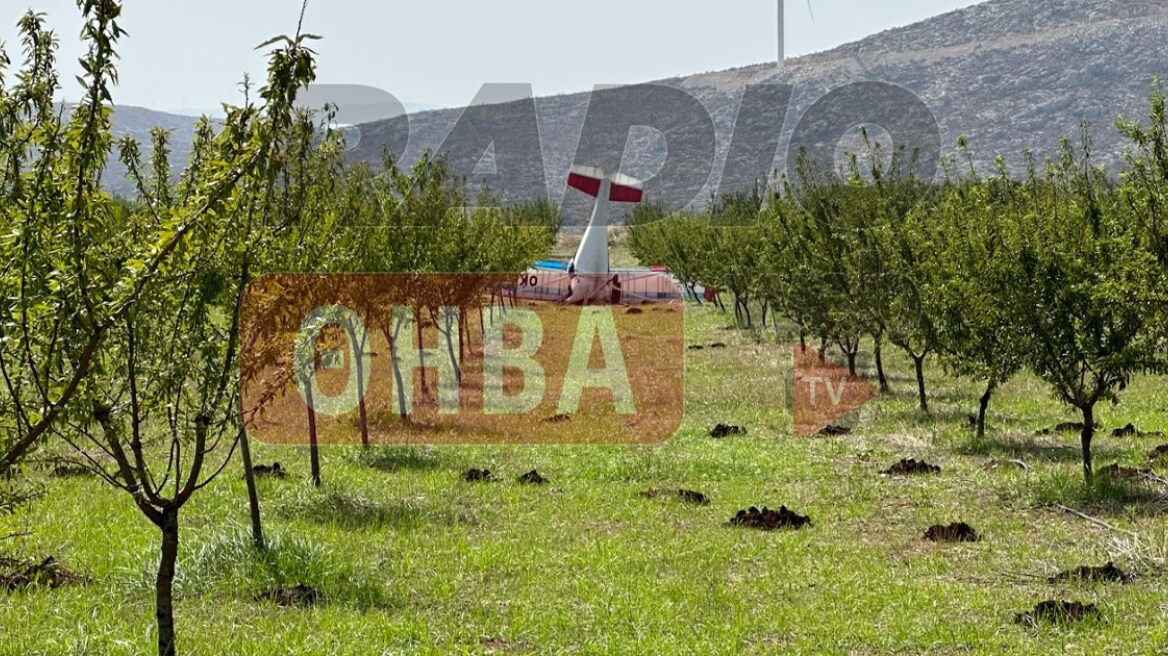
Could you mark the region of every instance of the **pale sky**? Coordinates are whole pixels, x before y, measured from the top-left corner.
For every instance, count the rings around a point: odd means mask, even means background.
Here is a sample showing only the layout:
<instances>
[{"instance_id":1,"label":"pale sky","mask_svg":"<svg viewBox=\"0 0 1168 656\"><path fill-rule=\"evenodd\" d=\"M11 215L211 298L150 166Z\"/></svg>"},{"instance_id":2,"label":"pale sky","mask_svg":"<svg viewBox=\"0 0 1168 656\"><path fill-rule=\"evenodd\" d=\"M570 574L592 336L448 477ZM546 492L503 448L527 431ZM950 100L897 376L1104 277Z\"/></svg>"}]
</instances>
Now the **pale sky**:
<instances>
[{"instance_id":1,"label":"pale sky","mask_svg":"<svg viewBox=\"0 0 1168 656\"><path fill-rule=\"evenodd\" d=\"M531 83L537 96L588 90L599 84L633 83L776 60L776 0L593 0L587 4L553 0L311 0L304 28L325 38L314 46L320 52L318 83L375 85L411 105L448 107L468 104L483 83L516 82ZM294 32L302 0L126 0L122 25L130 35L121 43L120 86L115 92L115 103L168 111L215 110L221 101L238 101L237 85L245 71L262 81L263 57L254 47L269 37ZM814 21L804 0L787 1L787 56L823 51L883 30L977 3L973 0L812 0ZM76 100L75 61L82 51L77 0L0 0L0 37L14 59L20 61L15 23L27 9L46 13L61 42L63 100Z\"/></svg>"}]
</instances>

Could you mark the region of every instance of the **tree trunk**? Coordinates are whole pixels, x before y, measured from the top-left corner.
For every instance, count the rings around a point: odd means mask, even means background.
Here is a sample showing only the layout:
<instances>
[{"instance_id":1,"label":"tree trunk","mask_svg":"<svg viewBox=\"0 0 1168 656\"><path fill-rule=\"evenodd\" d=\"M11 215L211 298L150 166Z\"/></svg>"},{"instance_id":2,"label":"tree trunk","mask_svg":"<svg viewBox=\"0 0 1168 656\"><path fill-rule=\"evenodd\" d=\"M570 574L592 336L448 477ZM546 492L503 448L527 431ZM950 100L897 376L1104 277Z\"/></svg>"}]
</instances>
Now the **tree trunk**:
<instances>
[{"instance_id":1,"label":"tree trunk","mask_svg":"<svg viewBox=\"0 0 1168 656\"><path fill-rule=\"evenodd\" d=\"M158 635L158 656L176 656L175 622L173 608L173 587L179 543L178 508L167 508L162 511L161 531L162 535L161 553L156 582L156 615Z\"/></svg>"},{"instance_id":2,"label":"tree trunk","mask_svg":"<svg viewBox=\"0 0 1168 656\"><path fill-rule=\"evenodd\" d=\"M919 407L921 411L927 413L929 411L923 366L926 355L919 356L914 354L911 357L914 362L918 386L919 402Z\"/></svg>"},{"instance_id":3,"label":"tree trunk","mask_svg":"<svg viewBox=\"0 0 1168 656\"><path fill-rule=\"evenodd\" d=\"M445 331L441 331L445 339L449 359L455 372L456 380L461 387L462 379L462 371L454 350L452 337L455 326L452 324L451 313L440 310L439 313L443 315L441 319L445 327ZM461 332L461 322L457 327ZM436 326L439 318L435 317Z\"/></svg>"},{"instance_id":4,"label":"tree trunk","mask_svg":"<svg viewBox=\"0 0 1168 656\"><path fill-rule=\"evenodd\" d=\"M354 364L357 375L359 422L362 446L367 450L370 446L367 418L367 410L365 398L366 394L364 387L364 355L367 348L368 334L366 331L363 339L363 343L355 346L356 356L356 360Z\"/></svg>"},{"instance_id":5,"label":"tree trunk","mask_svg":"<svg viewBox=\"0 0 1168 656\"><path fill-rule=\"evenodd\" d=\"M429 393L427 385L425 362L423 339L423 324L421 308L415 308L415 326L417 330L417 345L419 360L419 371L421 382L421 390L424 396L429 397ZM505 309L505 299L500 292L500 307ZM500 315L504 314L501 308Z\"/></svg>"},{"instance_id":6,"label":"tree trunk","mask_svg":"<svg viewBox=\"0 0 1168 656\"><path fill-rule=\"evenodd\" d=\"M387 328L383 328L383 334L389 345L390 353L391 368L393 373L396 393L399 409L399 415L403 423L408 423L409 412L406 403L406 396L405 385L399 362L397 348L397 339L398 335L396 326L392 332ZM480 309L480 321L483 316L481 308Z\"/></svg>"},{"instance_id":7,"label":"tree trunk","mask_svg":"<svg viewBox=\"0 0 1168 656\"><path fill-rule=\"evenodd\" d=\"M262 522L254 471L248 436L245 428L241 428L239 438L241 455L244 467L244 474L247 488L252 536L253 543L257 549L262 551L266 549L266 545L262 528Z\"/></svg>"},{"instance_id":8,"label":"tree trunk","mask_svg":"<svg viewBox=\"0 0 1168 656\"><path fill-rule=\"evenodd\" d=\"M310 452L310 465L312 482L315 487L319 488L322 484L320 468L319 449L316 420L316 416L312 392L312 384L310 380L305 387L305 392L308 409L309 442Z\"/></svg>"},{"instance_id":9,"label":"tree trunk","mask_svg":"<svg viewBox=\"0 0 1168 656\"><path fill-rule=\"evenodd\" d=\"M996 381L990 381L984 394L980 399L979 411L976 424L976 437L982 440L985 436L985 423L988 407L993 394L996 388Z\"/></svg>"},{"instance_id":10,"label":"tree trunk","mask_svg":"<svg viewBox=\"0 0 1168 656\"><path fill-rule=\"evenodd\" d=\"M875 344L874 354L878 380L881 394L890 392L890 386L885 372L882 355L883 334L878 334L874 336Z\"/></svg>"},{"instance_id":11,"label":"tree trunk","mask_svg":"<svg viewBox=\"0 0 1168 656\"><path fill-rule=\"evenodd\" d=\"M466 351L468 347L470 338L470 329L467 318L467 313L465 307L459 307L459 364L465 363Z\"/></svg>"},{"instance_id":12,"label":"tree trunk","mask_svg":"<svg viewBox=\"0 0 1168 656\"><path fill-rule=\"evenodd\" d=\"M1093 438L1095 431L1094 404L1081 407L1084 427L1082 430L1081 437L1083 464L1085 479L1088 483L1092 481L1093 477L1093 461L1091 448Z\"/></svg>"},{"instance_id":13,"label":"tree trunk","mask_svg":"<svg viewBox=\"0 0 1168 656\"><path fill-rule=\"evenodd\" d=\"M857 357L858 353L854 351L846 351L849 373L850 376L854 377L858 376L857 371Z\"/></svg>"}]
</instances>

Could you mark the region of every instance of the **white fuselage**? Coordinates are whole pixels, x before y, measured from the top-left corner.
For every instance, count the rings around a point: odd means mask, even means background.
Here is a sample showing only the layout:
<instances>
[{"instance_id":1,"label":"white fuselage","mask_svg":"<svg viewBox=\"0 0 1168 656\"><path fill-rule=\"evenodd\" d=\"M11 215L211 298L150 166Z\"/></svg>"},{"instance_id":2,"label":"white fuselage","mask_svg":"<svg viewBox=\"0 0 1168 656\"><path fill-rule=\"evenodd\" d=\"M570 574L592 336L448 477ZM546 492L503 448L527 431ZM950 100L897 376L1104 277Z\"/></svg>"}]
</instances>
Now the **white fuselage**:
<instances>
[{"instance_id":1,"label":"white fuselage","mask_svg":"<svg viewBox=\"0 0 1168 656\"><path fill-rule=\"evenodd\" d=\"M603 179L591 219L572 263L575 276L568 303L585 303L597 300L606 292L606 287L610 277L610 266L608 236L611 184L608 179Z\"/></svg>"}]
</instances>

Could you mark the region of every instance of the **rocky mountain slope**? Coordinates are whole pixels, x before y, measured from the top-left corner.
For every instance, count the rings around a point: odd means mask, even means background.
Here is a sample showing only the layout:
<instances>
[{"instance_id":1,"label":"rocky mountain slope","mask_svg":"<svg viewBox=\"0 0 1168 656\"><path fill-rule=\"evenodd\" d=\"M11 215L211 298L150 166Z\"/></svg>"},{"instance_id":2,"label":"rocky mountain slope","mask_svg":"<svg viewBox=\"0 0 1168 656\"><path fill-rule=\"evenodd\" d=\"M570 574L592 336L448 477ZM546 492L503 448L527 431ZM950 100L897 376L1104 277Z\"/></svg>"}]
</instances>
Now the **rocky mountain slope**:
<instances>
[{"instance_id":1,"label":"rocky mountain slope","mask_svg":"<svg viewBox=\"0 0 1168 656\"><path fill-rule=\"evenodd\" d=\"M908 26L886 31L830 51L790 60L780 76L772 63L664 80L660 83L687 90L707 107L717 129L716 155L712 173L704 188L650 188L653 196L677 207L705 201L720 179L740 101L748 85L779 81L795 88L782 132L775 136L782 118L752 113L739 122L736 131L751 130L749 141L778 139L775 167L783 169L792 132L807 108L830 91L855 82L878 81L900 85L920 97L937 118L943 152L953 152L958 135L967 135L978 165L986 168L1001 154L1014 169L1022 165L1022 150L1031 149L1040 157L1054 153L1063 135L1076 135L1083 120L1090 122L1100 163L1118 165L1125 145L1112 126L1116 117L1138 119L1144 116L1155 79L1168 73L1168 0L992 0ZM563 192L567 169L574 163L588 163L605 154L575 152L589 104L588 93L536 99L543 163L532 161L525 166L518 197L545 183L553 200L565 198L569 221L586 220L586 200ZM413 161L423 150L440 148L462 111L445 110L411 115L408 127L401 118L363 126L355 157L378 162L386 145L404 154L404 164ZM664 145L651 134L634 132L622 168L631 175L651 175L661 163ZM526 130L523 103L494 105L475 127L497 134ZM482 165L481 155L473 152L452 163L457 170L469 174ZM606 105L615 121L622 109L634 113L643 108ZM474 181L490 183L490 175Z\"/></svg>"},{"instance_id":2,"label":"rocky mountain slope","mask_svg":"<svg viewBox=\"0 0 1168 656\"><path fill-rule=\"evenodd\" d=\"M1014 169L1022 168L1022 151L1032 149L1039 158L1055 153L1062 135L1076 135L1083 120L1091 122L1096 156L1103 165L1119 166L1126 145L1113 128L1115 118L1142 119L1156 79L1168 73L1168 0L992 0L902 28L886 31L826 52L790 60L780 76L772 63L663 80L658 83L686 91L706 106L716 132L712 167L695 165L691 175L650 182L650 196L676 207L703 205L721 182L733 132L739 135L734 148L745 144L750 173L728 172L722 190L750 184L752 177L784 169L793 132L814 102L852 83L879 82L901 86L920 98L936 118L943 152L952 154L958 135L967 135L978 166L988 169L999 154ZM655 131L633 129L623 161L618 143L590 144L577 151L591 99L595 120L606 122L644 116L659 128L670 126L689 138L684 117L671 116L667 108L642 106L615 90L602 103L584 93L535 99L538 133L530 128L530 103L495 104L478 114L469 132L489 134L543 156L496 162L513 174L506 177L470 174L490 172L496 161L483 143L481 151L463 149L453 157L452 168L509 200L547 195L557 202L564 200L568 222L586 221L589 199L565 193L566 172L573 163L600 163L638 177L652 177L661 167L667 147L703 149L700 138L668 145ZM452 109L425 112L360 126L361 137L349 156L379 164L386 147L401 155L401 164L410 165L424 150L440 150L464 110ZM145 138L155 124L174 130L175 164L183 162L195 119L120 107L113 117L119 132ZM765 112L738 112L747 86L778 82L793 87L789 108L774 102ZM112 166L105 179L113 190L129 193L119 166Z\"/></svg>"}]
</instances>

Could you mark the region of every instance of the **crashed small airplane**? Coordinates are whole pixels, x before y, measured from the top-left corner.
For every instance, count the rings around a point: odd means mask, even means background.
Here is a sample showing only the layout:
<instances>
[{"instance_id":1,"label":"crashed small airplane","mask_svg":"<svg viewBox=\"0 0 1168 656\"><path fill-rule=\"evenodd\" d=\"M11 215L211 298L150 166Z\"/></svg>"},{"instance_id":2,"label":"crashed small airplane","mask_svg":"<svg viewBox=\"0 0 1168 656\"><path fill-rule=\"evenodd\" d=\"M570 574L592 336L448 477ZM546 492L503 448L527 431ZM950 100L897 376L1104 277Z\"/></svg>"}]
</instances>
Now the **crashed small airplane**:
<instances>
[{"instance_id":1,"label":"crashed small airplane","mask_svg":"<svg viewBox=\"0 0 1168 656\"><path fill-rule=\"evenodd\" d=\"M596 199L592 215L575 256L566 266L556 262L541 262L522 276L515 290L517 298L550 301L577 305L658 303L682 300L681 294L671 277L664 273L647 270L612 270L610 262L608 236L610 208L613 203L640 203L645 199L644 183L623 174L608 174L596 167L577 166L571 169L567 185Z\"/></svg>"}]
</instances>

